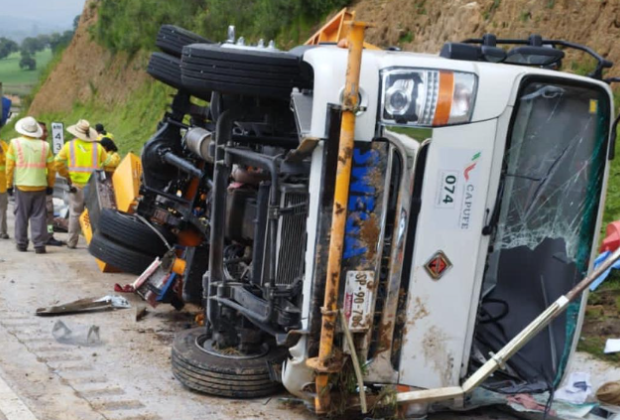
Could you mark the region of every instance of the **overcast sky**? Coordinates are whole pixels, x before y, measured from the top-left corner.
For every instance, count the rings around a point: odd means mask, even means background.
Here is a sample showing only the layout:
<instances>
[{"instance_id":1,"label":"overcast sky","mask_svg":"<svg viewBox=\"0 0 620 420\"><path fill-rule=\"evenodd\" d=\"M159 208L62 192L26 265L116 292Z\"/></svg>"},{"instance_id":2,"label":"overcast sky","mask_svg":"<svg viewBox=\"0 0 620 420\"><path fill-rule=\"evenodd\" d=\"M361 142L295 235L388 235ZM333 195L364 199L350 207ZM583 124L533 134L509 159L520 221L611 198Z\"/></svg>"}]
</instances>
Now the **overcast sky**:
<instances>
[{"instance_id":1,"label":"overcast sky","mask_svg":"<svg viewBox=\"0 0 620 420\"><path fill-rule=\"evenodd\" d=\"M8 16L32 19L49 23L51 19L55 23L65 26L66 22L72 20L74 16L81 14L85 0L0 0L0 17L4 17Z\"/></svg>"}]
</instances>

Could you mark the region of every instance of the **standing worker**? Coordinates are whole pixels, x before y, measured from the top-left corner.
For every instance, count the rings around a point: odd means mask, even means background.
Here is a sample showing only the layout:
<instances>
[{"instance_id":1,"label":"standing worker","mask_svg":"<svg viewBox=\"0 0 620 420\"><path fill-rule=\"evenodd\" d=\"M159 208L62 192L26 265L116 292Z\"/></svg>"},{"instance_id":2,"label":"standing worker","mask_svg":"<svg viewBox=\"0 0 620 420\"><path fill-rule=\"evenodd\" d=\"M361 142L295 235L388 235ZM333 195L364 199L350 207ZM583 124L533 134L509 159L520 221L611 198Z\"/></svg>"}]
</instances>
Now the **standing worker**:
<instances>
[{"instance_id":1,"label":"standing worker","mask_svg":"<svg viewBox=\"0 0 620 420\"><path fill-rule=\"evenodd\" d=\"M97 142L97 133L86 120L80 120L76 125L70 126L67 130L70 134L74 135L75 139L65 144L56 157L57 172L68 180L70 188L70 203L69 236L67 243L68 248L75 249L78 242L80 230L79 217L84 210L85 201L84 188L87 184L92 172L103 167L104 163L107 159L107 154L103 147Z\"/></svg>"},{"instance_id":2,"label":"standing worker","mask_svg":"<svg viewBox=\"0 0 620 420\"><path fill-rule=\"evenodd\" d=\"M11 140L6 156L6 184L9 195L15 195L15 236L17 251L26 252L28 245L28 224L31 223L31 238L37 254L46 254L45 244L47 240L46 211L46 195L52 195L55 180L54 159L48 143L40 141L43 131L37 121L32 117L27 117L18 121L15 126L15 130L23 136ZM15 183L16 190L12 189Z\"/></svg>"},{"instance_id":3,"label":"standing worker","mask_svg":"<svg viewBox=\"0 0 620 420\"><path fill-rule=\"evenodd\" d=\"M104 170L107 172L114 172L120 163L121 158L118 152L118 149L112 139L108 137L103 137L100 141L100 143L108 154L108 158L104 164Z\"/></svg>"},{"instance_id":4,"label":"standing worker","mask_svg":"<svg viewBox=\"0 0 620 420\"><path fill-rule=\"evenodd\" d=\"M46 241L46 245L51 246L64 246L65 243L54 238L54 213L53 194L48 194L50 195L46 195L46 219L48 236L48 240ZM48 133L47 126L45 122L38 121L44 134L41 136L41 140L47 143Z\"/></svg>"},{"instance_id":5,"label":"standing worker","mask_svg":"<svg viewBox=\"0 0 620 420\"><path fill-rule=\"evenodd\" d=\"M0 239L9 239L7 227L7 218L8 200L6 176L6 154L9 146L4 141L0 140Z\"/></svg>"}]
</instances>

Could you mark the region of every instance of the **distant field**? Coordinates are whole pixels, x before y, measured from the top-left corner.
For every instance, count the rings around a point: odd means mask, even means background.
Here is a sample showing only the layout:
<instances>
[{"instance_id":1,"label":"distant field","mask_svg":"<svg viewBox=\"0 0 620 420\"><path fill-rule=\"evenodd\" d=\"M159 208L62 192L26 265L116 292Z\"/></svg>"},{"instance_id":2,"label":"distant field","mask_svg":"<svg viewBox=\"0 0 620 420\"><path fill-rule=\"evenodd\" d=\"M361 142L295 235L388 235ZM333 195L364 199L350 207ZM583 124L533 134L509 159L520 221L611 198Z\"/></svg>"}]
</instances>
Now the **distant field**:
<instances>
[{"instance_id":1,"label":"distant field","mask_svg":"<svg viewBox=\"0 0 620 420\"><path fill-rule=\"evenodd\" d=\"M19 68L19 62L21 57L19 53L15 53L4 59L0 60L0 80L3 84L3 88L5 93L13 94L21 96L26 95L30 92L33 86L37 83L40 74L48 64L52 57L52 53L50 49L39 52L35 55L37 63L37 68L33 71L23 70Z\"/></svg>"}]
</instances>

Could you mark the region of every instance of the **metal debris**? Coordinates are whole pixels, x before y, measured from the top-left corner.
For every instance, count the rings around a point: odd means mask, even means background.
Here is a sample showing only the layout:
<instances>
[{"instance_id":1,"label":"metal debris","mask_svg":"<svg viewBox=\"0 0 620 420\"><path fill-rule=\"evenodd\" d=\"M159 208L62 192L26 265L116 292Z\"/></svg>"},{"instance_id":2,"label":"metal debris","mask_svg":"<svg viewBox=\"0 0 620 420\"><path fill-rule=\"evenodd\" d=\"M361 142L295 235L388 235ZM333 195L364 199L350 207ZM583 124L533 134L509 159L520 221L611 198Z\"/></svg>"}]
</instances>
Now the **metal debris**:
<instances>
[{"instance_id":1,"label":"metal debris","mask_svg":"<svg viewBox=\"0 0 620 420\"><path fill-rule=\"evenodd\" d=\"M123 297L114 295L110 295L100 298L92 298L82 299L68 303L44 308L39 308L35 311L37 316L51 316L87 312L99 311L130 308L131 306L129 302Z\"/></svg>"}]
</instances>

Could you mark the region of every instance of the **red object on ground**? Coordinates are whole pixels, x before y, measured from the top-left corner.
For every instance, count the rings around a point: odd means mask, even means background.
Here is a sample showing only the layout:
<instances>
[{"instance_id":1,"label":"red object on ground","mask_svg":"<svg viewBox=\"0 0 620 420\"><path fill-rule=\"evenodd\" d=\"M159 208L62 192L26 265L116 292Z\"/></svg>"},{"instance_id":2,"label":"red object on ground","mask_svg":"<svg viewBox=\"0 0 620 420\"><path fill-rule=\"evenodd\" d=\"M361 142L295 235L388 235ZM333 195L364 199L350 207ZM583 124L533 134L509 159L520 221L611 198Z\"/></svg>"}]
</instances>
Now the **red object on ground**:
<instances>
[{"instance_id":1,"label":"red object on ground","mask_svg":"<svg viewBox=\"0 0 620 420\"><path fill-rule=\"evenodd\" d=\"M119 284L115 284L114 287L114 291L118 293L134 293L135 291L134 287L132 285L128 285L122 286Z\"/></svg>"},{"instance_id":2,"label":"red object on ground","mask_svg":"<svg viewBox=\"0 0 620 420\"><path fill-rule=\"evenodd\" d=\"M615 221L608 224L606 230L606 235L601 245L600 252L608 251L612 252L620 247L620 221Z\"/></svg>"}]
</instances>

